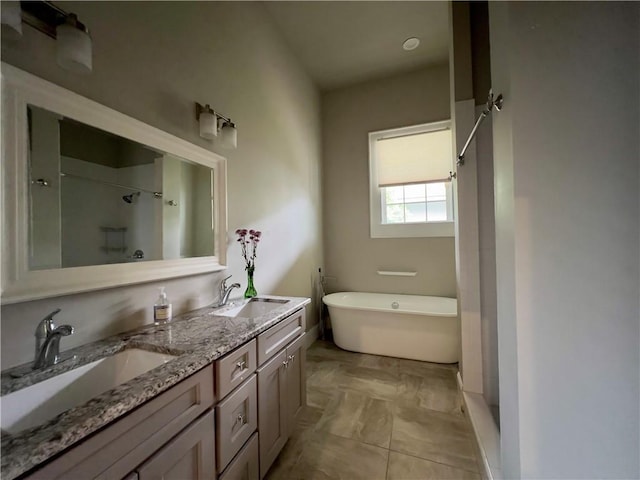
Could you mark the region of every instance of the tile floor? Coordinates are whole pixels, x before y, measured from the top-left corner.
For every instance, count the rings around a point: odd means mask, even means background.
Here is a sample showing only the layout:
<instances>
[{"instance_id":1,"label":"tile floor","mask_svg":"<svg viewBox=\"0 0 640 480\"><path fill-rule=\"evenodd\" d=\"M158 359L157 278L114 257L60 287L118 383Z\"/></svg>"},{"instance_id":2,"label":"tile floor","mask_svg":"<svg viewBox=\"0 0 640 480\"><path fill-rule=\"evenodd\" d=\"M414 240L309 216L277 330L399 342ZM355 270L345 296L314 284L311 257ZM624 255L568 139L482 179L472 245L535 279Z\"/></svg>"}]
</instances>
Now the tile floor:
<instances>
[{"instance_id":1,"label":"tile floor","mask_svg":"<svg viewBox=\"0 0 640 480\"><path fill-rule=\"evenodd\" d=\"M480 479L470 425L462 412L457 387L455 366L435 364L342 351L330 342L317 341L307 350L307 405L290 439L268 473L266 480L315 480L319 479L374 480Z\"/></svg>"}]
</instances>

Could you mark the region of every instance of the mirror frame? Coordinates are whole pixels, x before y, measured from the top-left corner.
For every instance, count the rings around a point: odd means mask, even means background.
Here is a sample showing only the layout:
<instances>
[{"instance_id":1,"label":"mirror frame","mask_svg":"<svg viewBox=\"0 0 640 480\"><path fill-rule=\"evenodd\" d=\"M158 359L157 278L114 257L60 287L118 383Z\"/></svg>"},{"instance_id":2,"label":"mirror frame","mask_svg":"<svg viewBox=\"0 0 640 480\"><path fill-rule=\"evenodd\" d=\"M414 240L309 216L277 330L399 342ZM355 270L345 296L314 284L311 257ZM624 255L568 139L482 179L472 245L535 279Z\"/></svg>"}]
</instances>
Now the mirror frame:
<instances>
[{"instance_id":1,"label":"mirror frame","mask_svg":"<svg viewBox=\"0 0 640 480\"><path fill-rule=\"evenodd\" d=\"M217 271L226 269L227 225L226 180L226 159L214 153L21 70L2 61L1 66L2 110L2 164L0 182L2 186L2 282L0 286L1 304L7 304L147 282ZM213 256L40 270L28 270L29 226L29 189L27 105L36 106L190 161L213 169L215 247Z\"/></svg>"}]
</instances>

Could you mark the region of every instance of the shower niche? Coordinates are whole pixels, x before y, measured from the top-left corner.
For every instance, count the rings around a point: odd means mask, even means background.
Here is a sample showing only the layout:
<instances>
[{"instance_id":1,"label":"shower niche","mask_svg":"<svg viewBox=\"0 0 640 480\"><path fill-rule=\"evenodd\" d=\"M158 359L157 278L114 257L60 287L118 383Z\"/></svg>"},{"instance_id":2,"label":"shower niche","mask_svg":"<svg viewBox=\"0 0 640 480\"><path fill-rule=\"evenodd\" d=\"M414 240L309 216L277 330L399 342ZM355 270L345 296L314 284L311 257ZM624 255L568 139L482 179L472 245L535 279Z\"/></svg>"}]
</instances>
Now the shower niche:
<instances>
[{"instance_id":1,"label":"shower niche","mask_svg":"<svg viewBox=\"0 0 640 480\"><path fill-rule=\"evenodd\" d=\"M8 65L2 64L2 105L4 220L2 225L3 253L2 302L7 303L224 269L226 248L226 160L222 157Z\"/></svg>"}]
</instances>

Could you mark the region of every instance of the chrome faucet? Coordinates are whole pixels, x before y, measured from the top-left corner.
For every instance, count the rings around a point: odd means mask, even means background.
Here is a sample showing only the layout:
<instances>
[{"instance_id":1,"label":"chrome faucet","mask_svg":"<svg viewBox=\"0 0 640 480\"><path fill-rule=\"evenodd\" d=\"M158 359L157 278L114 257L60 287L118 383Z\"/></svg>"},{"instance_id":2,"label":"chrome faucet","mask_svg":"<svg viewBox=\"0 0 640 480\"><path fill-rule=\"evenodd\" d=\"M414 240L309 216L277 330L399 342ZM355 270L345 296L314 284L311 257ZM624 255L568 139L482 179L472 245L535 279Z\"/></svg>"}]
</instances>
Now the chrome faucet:
<instances>
[{"instance_id":1,"label":"chrome faucet","mask_svg":"<svg viewBox=\"0 0 640 480\"><path fill-rule=\"evenodd\" d=\"M234 283L227 287L226 282L231 276L231 275L222 280L220 285L219 292L219 296L220 300L216 305L216 307L220 307L226 305L228 299L231 292L234 288L240 288L240 283Z\"/></svg>"},{"instance_id":2,"label":"chrome faucet","mask_svg":"<svg viewBox=\"0 0 640 480\"><path fill-rule=\"evenodd\" d=\"M61 309L56 309L41 320L36 328L35 335L36 339L35 356L33 367L34 370L45 368L56 364L61 360L59 350L60 339L64 336L68 336L74 334L74 328L69 325L56 326L53 321L53 317L61 311Z\"/></svg>"}]
</instances>

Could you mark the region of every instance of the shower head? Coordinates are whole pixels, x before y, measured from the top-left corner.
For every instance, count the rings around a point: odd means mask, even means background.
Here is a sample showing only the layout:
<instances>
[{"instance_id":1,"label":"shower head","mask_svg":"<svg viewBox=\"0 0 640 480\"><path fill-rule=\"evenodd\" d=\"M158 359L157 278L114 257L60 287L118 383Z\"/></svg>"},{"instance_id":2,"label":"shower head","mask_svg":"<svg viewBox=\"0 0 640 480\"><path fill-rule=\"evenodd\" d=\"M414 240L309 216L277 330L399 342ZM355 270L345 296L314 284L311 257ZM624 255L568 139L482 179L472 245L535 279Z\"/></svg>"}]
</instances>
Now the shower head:
<instances>
[{"instance_id":1,"label":"shower head","mask_svg":"<svg viewBox=\"0 0 640 480\"><path fill-rule=\"evenodd\" d=\"M134 192L134 193L127 195L122 196L123 201L124 201L129 204L130 204L133 202L133 198L136 197L140 196L140 192Z\"/></svg>"}]
</instances>

